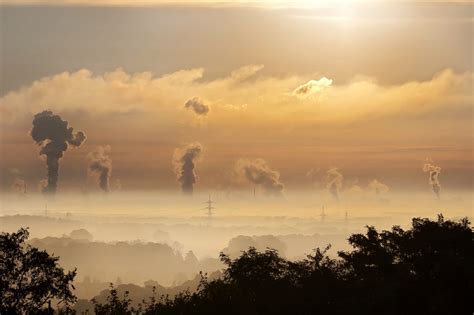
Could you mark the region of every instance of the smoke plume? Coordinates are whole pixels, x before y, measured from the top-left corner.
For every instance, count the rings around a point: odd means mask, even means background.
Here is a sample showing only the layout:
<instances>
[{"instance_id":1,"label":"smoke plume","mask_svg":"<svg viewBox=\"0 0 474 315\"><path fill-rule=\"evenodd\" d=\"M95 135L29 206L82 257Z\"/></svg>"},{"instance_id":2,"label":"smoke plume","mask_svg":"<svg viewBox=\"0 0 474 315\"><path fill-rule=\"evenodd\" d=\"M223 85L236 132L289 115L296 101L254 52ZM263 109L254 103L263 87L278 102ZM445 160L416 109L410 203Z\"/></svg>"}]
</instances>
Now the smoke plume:
<instances>
[{"instance_id":1,"label":"smoke plume","mask_svg":"<svg viewBox=\"0 0 474 315\"><path fill-rule=\"evenodd\" d=\"M41 192L45 191L45 187L46 188L48 184L48 180L46 179L42 179L38 181L37 185L37 189L40 193Z\"/></svg>"},{"instance_id":2,"label":"smoke plume","mask_svg":"<svg viewBox=\"0 0 474 315\"><path fill-rule=\"evenodd\" d=\"M13 192L18 194L19 195L25 195L27 192L27 188L26 183L23 179L17 178L15 178L11 186L11 188L13 191Z\"/></svg>"},{"instance_id":3,"label":"smoke plume","mask_svg":"<svg viewBox=\"0 0 474 315\"><path fill-rule=\"evenodd\" d=\"M307 171L305 175L312 183L316 181L319 174L320 168L312 168L308 171Z\"/></svg>"},{"instance_id":4,"label":"smoke plume","mask_svg":"<svg viewBox=\"0 0 474 315\"><path fill-rule=\"evenodd\" d=\"M247 160L249 159L239 159L236 163L235 170L238 174L242 174L246 179L252 183L260 186L264 191L266 193L271 195L280 196L282 195L284 188L284 184L280 180L280 176L279 172L272 170L263 159Z\"/></svg>"},{"instance_id":5,"label":"smoke plume","mask_svg":"<svg viewBox=\"0 0 474 315\"><path fill-rule=\"evenodd\" d=\"M86 137L84 133L80 131L74 134L73 128L68 126L68 122L63 120L58 115L54 115L51 111L44 111L35 115L32 123L33 127L31 131L31 136L36 143L41 146L40 155L46 155L47 171L47 184L42 191L45 193L55 193L57 189L57 185L59 174L59 161L63 156L69 145L78 147L85 141Z\"/></svg>"},{"instance_id":6,"label":"smoke plume","mask_svg":"<svg viewBox=\"0 0 474 315\"><path fill-rule=\"evenodd\" d=\"M177 180L181 183L181 188L183 193L189 194L193 194L193 187L196 182L197 178L195 171L196 163L200 157L202 152L202 145L197 142L188 144L181 148L177 148L174 153L173 158L173 164L175 172L177 176Z\"/></svg>"},{"instance_id":7,"label":"smoke plume","mask_svg":"<svg viewBox=\"0 0 474 315\"><path fill-rule=\"evenodd\" d=\"M369 190L373 191L377 196L381 196L380 195L388 192L389 191L389 187L386 185L380 182L376 179L375 179L371 181L368 186Z\"/></svg>"},{"instance_id":8,"label":"smoke plume","mask_svg":"<svg viewBox=\"0 0 474 315\"><path fill-rule=\"evenodd\" d=\"M115 179L112 184L111 186L112 190L117 191L121 191L122 189L122 184L120 179Z\"/></svg>"},{"instance_id":9,"label":"smoke plume","mask_svg":"<svg viewBox=\"0 0 474 315\"><path fill-rule=\"evenodd\" d=\"M426 174L427 171L429 174L429 183L432 187L433 191L436 195L438 199L440 197L440 193L441 187L438 177L441 171L441 167L434 165L430 163L425 163L423 166L423 170Z\"/></svg>"},{"instance_id":10,"label":"smoke plume","mask_svg":"<svg viewBox=\"0 0 474 315\"><path fill-rule=\"evenodd\" d=\"M194 98L188 99L185 103L185 108L192 109L197 115L201 115L203 116L207 115L210 110L210 109L209 105L205 104L203 100L197 97L192 97Z\"/></svg>"},{"instance_id":11,"label":"smoke plume","mask_svg":"<svg viewBox=\"0 0 474 315\"><path fill-rule=\"evenodd\" d=\"M339 200L339 192L342 187L343 181L343 175L339 172L337 168L330 168L326 173L327 182L326 186L329 191L336 200Z\"/></svg>"},{"instance_id":12,"label":"smoke plume","mask_svg":"<svg viewBox=\"0 0 474 315\"><path fill-rule=\"evenodd\" d=\"M112 171L112 161L108 154L110 151L110 146L106 146L104 147L100 146L94 151L90 152L87 156L89 163L89 167L88 165L89 172L99 174L99 186L104 192L108 192L110 189L110 178Z\"/></svg>"}]
</instances>

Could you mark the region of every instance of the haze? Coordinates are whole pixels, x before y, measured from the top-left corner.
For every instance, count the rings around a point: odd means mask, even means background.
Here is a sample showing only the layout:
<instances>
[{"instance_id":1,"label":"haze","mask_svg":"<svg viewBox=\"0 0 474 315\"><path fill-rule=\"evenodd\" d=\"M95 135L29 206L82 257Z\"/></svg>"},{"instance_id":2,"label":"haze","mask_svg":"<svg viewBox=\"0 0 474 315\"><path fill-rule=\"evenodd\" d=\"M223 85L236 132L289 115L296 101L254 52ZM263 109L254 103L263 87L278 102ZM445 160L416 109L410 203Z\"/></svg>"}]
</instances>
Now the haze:
<instances>
[{"instance_id":1,"label":"haze","mask_svg":"<svg viewBox=\"0 0 474 315\"><path fill-rule=\"evenodd\" d=\"M0 20L0 232L12 232L28 225L35 245L59 255L66 269L78 266L79 297L91 299L112 280L141 285L149 279L170 287L194 280L199 271L220 271L219 251L237 255L249 246L277 248L286 257L297 260L317 248L332 244L330 255L348 247L347 236L372 224L381 229L395 225L408 226L412 217L431 217L441 212L448 218L473 217L473 35L472 2L372 1L319 1L231 3L192 1L15 1L2 1ZM104 268L112 258L120 261L112 268ZM90 255L102 255L91 263ZM157 271L149 262L161 264Z\"/></svg>"}]
</instances>

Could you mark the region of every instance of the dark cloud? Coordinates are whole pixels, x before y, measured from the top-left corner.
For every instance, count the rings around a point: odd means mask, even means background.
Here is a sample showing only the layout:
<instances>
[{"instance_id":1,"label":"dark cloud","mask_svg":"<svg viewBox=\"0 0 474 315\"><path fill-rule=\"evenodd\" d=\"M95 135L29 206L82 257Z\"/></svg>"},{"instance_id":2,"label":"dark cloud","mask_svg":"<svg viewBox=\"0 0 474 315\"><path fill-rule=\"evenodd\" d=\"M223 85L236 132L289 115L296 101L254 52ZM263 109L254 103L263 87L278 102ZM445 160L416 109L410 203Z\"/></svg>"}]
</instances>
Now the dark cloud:
<instances>
[{"instance_id":1,"label":"dark cloud","mask_svg":"<svg viewBox=\"0 0 474 315\"><path fill-rule=\"evenodd\" d=\"M184 107L193 110L197 115L201 115L205 116L209 113L210 109L209 105L205 104L203 100L197 97L192 97L194 98L189 99L186 101Z\"/></svg>"},{"instance_id":2,"label":"dark cloud","mask_svg":"<svg viewBox=\"0 0 474 315\"><path fill-rule=\"evenodd\" d=\"M97 149L91 152L87 155L88 161L89 159L89 164L88 168L90 172L95 173L99 175L99 185L102 190L106 192L110 191L110 178L112 171L112 161L108 154L110 151L110 146L104 146L106 147L99 146Z\"/></svg>"},{"instance_id":3,"label":"dark cloud","mask_svg":"<svg viewBox=\"0 0 474 315\"><path fill-rule=\"evenodd\" d=\"M181 183L181 188L183 193L189 194L193 194L193 187L196 182L197 178L195 171L196 163L200 157L202 152L202 145L197 142L188 144L181 148L177 148L174 153L173 158L173 165L177 176L177 180Z\"/></svg>"},{"instance_id":4,"label":"dark cloud","mask_svg":"<svg viewBox=\"0 0 474 315\"><path fill-rule=\"evenodd\" d=\"M43 112L36 114L32 123L33 127L31 131L31 136L36 143L41 146L40 155L46 155L47 171L47 183L42 192L54 194L57 189L57 185L59 174L59 161L63 156L69 145L77 147L81 145L85 141L86 137L84 133L81 131L74 133L73 128L68 126L68 122L63 120L58 115L54 115L51 111L43 111Z\"/></svg>"},{"instance_id":5,"label":"dark cloud","mask_svg":"<svg viewBox=\"0 0 474 315\"><path fill-rule=\"evenodd\" d=\"M242 175L249 181L254 184L258 185L263 188L264 192L271 195L280 196L282 195L284 188L284 184L280 180L280 176L279 172L272 170L267 164L265 160L261 159L250 160L246 159L240 159L236 162L235 169L236 173Z\"/></svg>"}]
</instances>

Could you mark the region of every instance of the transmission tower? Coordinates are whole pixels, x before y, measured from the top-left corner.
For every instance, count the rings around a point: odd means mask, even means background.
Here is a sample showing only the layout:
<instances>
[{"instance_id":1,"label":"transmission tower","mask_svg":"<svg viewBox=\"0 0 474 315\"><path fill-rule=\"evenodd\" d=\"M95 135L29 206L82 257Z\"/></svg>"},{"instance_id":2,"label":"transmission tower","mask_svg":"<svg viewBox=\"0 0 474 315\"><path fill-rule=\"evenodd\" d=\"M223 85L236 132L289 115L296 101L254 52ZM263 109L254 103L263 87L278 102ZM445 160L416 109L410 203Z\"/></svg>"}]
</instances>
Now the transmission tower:
<instances>
[{"instance_id":1,"label":"transmission tower","mask_svg":"<svg viewBox=\"0 0 474 315\"><path fill-rule=\"evenodd\" d=\"M321 211L321 216L320 214L321 220L321 222L324 222L326 217L325 210L325 208L323 204Z\"/></svg>"},{"instance_id":2,"label":"transmission tower","mask_svg":"<svg viewBox=\"0 0 474 315\"><path fill-rule=\"evenodd\" d=\"M216 208L214 207L213 206L213 202L215 202L211 199L211 195L209 195L209 199L204 203L207 203L207 207L204 208L208 211L207 212L208 218L211 219L213 214L212 210Z\"/></svg>"}]
</instances>

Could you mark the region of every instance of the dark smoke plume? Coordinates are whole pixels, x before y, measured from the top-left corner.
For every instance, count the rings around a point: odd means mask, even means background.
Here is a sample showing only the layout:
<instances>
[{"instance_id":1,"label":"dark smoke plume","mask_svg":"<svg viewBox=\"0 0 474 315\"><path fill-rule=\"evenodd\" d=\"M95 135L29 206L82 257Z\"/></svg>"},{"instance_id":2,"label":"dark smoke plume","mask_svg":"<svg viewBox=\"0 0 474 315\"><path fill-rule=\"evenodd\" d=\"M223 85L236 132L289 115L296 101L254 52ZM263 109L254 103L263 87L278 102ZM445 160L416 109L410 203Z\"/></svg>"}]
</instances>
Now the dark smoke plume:
<instances>
[{"instance_id":1,"label":"dark smoke plume","mask_svg":"<svg viewBox=\"0 0 474 315\"><path fill-rule=\"evenodd\" d=\"M106 192L110 191L110 178L112 171L112 161L108 154L110 151L110 146L106 146L104 147L100 146L94 151L90 152L87 156L89 160L89 164L88 168L90 172L95 173L99 175L99 185L102 190Z\"/></svg>"},{"instance_id":2,"label":"dark smoke plume","mask_svg":"<svg viewBox=\"0 0 474 315\"><path fill-rule=\"evenodd\" d=\"M339 200L339 192L342 187L343 181L343 175L339 172L337 168L331 168L326 172L327 178L327 184L326 186L327 188L336 200Z\"/></svg>"},{"instance_id":3,"label":"dark smoke plume","mask_svg":"<svg viewBox=\"0 0 474 315\"><path fill-rule=\"evenodd\" d=\"M185 103L185 108L191 109L198 115L203 115L203 116L207 115L210 110L210 109L209 105L205 104L203 100L197 97L192 97L194 98L188 99Z\"/></svg>"},{"instance_id":4,"label":"dark smoke plume","mask_svg":"<svg viewBox=\"0 0 474 315\"><path fill-rule=\"evenodd\" d=\"M244 159L239 159L236 163L235 168L236 174L241 174L249 181L254 184L258 185L263 188L264 192L271 195L280 196L282 195L284 188L284 184L280 180L280 176L279 172L272 170L268 165L265 160L261 159L250 160Z\"/></svg>"},{"instance_id":5,"label":"dark smoke plume","mask_svg":"<svg viewBox=\"0 0 474 315\"><path fill-rule=\"evenodd\" d=\"M174 153L173 158L173 164L175 172L177 176L177 180L181 183L181 188L183 193L189 194L193 194L193 187L196 182L197 177L195 171L196 164L202 152L202 145L196 141L195 143L191 143L181 148L177 148Z\"/></svg>"},{"instance_id":6,"label":"dark smoke plume","mask_svg":"<svg viewBox=\"0 0 474 315\"><path fill-rule=\"evenodd\" d=\"M439 200L441 187L438 177L441 171L441 167L434 165L430 163L425 163L423 166L423 170L426 174L427 171L429 174L429 183L432 187L433 192L434 192Z\"/></svg>"},{"instance_id":7,"label":"dark smoke plume","mask_svg":"<svg viewBox=\"0 0 474 315\"><path fill-rule=\"evenodd\" d=\"M68 126L68 122L63 120L58 115L54 115L51 111L43 111L43 112L36 114L32 123L33 127L31 131L31 136L36 143L41 146L40 155L46 155L47 171L47 184L42 191L45 193L50 193L54 194L56 192L59 173L59 161L63 156L69 145L78 147L84 142L86 138L85 134L81 131L74 133L73 128Z\"/></svg>"}]
</instances>

